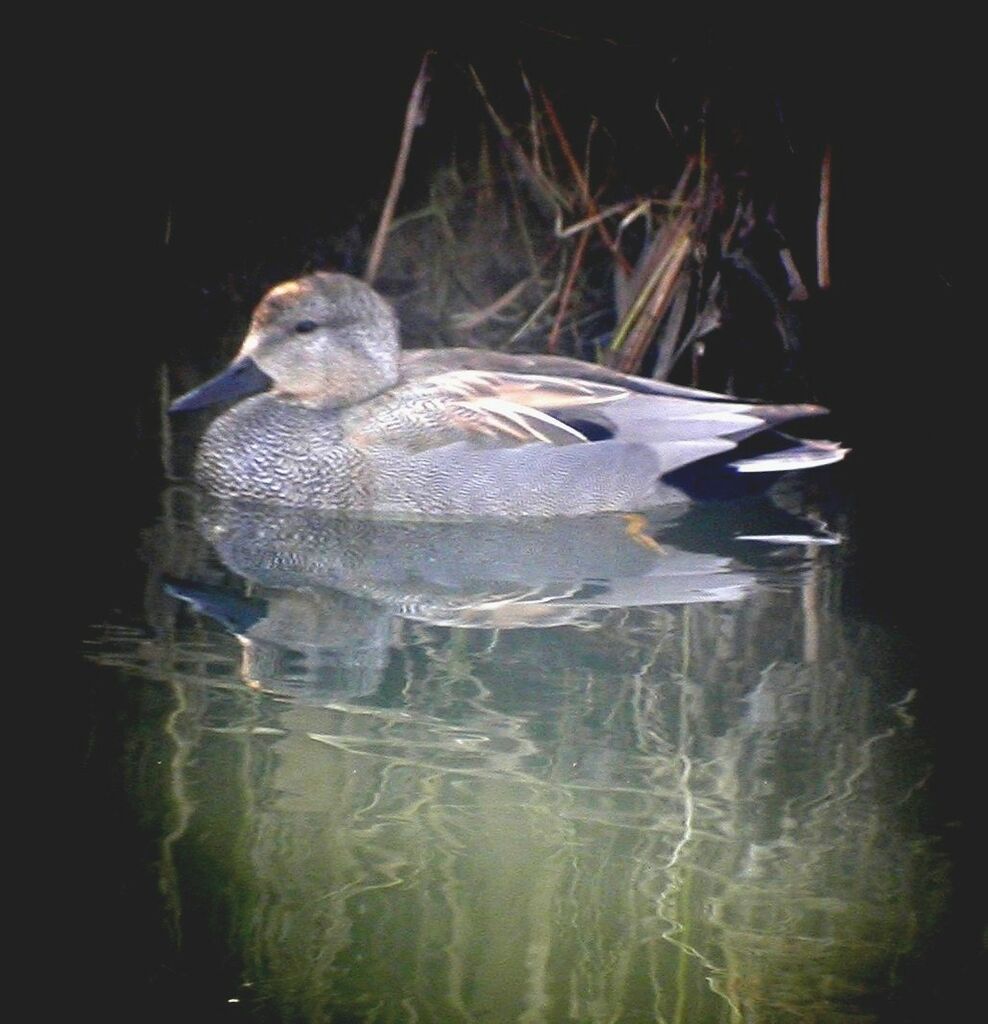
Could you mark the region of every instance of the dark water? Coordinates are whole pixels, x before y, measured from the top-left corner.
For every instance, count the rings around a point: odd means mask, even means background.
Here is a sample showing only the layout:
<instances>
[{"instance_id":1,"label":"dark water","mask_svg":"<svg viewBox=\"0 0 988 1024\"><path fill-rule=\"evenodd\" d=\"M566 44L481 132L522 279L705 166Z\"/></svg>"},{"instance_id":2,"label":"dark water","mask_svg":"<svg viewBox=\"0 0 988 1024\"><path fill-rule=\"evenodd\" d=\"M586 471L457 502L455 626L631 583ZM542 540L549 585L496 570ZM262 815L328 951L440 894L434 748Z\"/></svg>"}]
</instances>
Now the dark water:
<instances>
[{"instance_id":1,"label":"dark water","mask_svg":"<svg viewBox=\"0 0 988 1024\"><path fill-rule=\"evenodd\" d=\"M84 981L80 1001L125 1018L281 1021L797 1021L920 1020L960 999L978 953L978 912L971 904L970 813L952 786L957 771L901 577L867 555L877 524L861 511L853 470L834 469L787 489L777 501L560 523L435 525L344 522L207 504L190 488L164 486L130 510L96 593L104 614L88 624L79 694L84 830L78 849L80 921L98 923L78 950Z\"/></svg>"}]
</instances>

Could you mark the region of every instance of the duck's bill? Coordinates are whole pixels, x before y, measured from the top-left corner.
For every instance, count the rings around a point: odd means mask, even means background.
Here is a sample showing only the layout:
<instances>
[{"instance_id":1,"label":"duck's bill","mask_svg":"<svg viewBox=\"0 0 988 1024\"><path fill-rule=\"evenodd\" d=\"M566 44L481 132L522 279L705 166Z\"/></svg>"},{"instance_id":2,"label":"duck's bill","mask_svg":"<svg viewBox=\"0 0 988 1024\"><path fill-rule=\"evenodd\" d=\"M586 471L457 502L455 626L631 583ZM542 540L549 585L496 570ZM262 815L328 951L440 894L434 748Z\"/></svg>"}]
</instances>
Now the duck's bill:
<instances>
[{"instance_id":1,"label":"duck's bill","mask_svg":"<svg viewBox=\"0 0 988 1024\"><path fill-rule=\"evenodd\" d=\"M273 382L248 356L235 361L222 372L174 401L169 408L169 412L180 412L196 410L220 403L228 403L267 390Z\"/></svg>"}]
</instances>

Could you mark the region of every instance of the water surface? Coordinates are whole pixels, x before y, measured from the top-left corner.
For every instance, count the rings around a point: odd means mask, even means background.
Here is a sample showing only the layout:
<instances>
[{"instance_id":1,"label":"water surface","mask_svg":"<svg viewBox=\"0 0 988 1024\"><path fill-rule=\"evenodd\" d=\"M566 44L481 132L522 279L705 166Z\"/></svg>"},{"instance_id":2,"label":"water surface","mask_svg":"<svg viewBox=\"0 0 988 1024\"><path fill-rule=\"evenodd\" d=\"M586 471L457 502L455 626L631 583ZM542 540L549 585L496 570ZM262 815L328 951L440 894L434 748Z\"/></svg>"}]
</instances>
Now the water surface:
<instances>
[{"instance_id":1,"label":"water surface","mask_svg":"<svg viewBox=\"0 0 988 1024\"><path fill-rule=\"evenodd\" d=\"M158 517L146 523L134 562L143 577L141 606L122 607L89 634L90 737L86 768L101 787L96 806L118 832L120 935L110 946L129 973L124 985L107 960L92 986L147 997L159 1012L194 1012L200 1018L300 1021L833 1021L877 1019L901 1005L951 899L949 859L929 822L932 754L917 713L917 673L902 638L861 614L855 571L855 516L841 497L819 498L842 481L838 473L813 490L790 486L779 500L556 523L439 525L352 522L208 503L185 486L163 490Z\"/></svg>"}]
</instances>

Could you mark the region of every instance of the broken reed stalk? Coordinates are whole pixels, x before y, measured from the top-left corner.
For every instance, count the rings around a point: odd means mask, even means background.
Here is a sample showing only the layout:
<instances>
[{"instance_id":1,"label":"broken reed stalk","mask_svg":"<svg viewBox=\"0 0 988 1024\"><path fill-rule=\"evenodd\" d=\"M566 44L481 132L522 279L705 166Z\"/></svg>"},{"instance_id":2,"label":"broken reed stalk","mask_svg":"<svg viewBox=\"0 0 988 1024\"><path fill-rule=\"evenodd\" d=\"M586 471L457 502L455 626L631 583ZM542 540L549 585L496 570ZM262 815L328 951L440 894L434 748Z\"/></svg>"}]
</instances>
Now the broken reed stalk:
<instances>
[{"instance_id":1,"label":"broken reed stalk","mask_svg":"<svg viewBox=\"0 0 988 1024\"><path fill-rule=\"evenodd\" d=\"M591 193L585 176L577 161L559 120L553 104L544 89L540 89L540 95L554 133L558 141L564 157L576 181L580 187L582 200L591 217L598 217L599 209ZM631 274L632 267L608 231L602 219L596 219L595 226L604 244L611 253L626 276Z\"/></svg>"},{"instance_id":2,"label":"broken reed stalk","mask_svg":"<svg viewBox=\"0 0 988 1024\"><path fill-rule=\"evenodd\" d=\"M170 385L167 366L162 364L159 371L159 416L160 438L160 457L165 479L172 483L178 479L174 470L172 430L172 423L168 411L171 401Z\"/></svg>"},{"instance_id":3,"label":"broken reed stalk","mask_svg":"<svg viewBox=\"0 0 988 1024\"><path fill-rule=\"evenodd\" d=\"M402 136L389 189L374 238L364 276L366 283L373 285L383 257L384 249L405 175L413 135L416 128L421 122L423 101L427 79L427 66L432 51L427 51L424 55L407 104Z\"/></svg>"},{"instance_id":4,"label":"broken reed stalk","mask_svg":"<svg viewBox=\"0 0 988 1024\"><path fill-rule=\"evenodd\" d=\"M515 302L530 284L539 282L537 274L522 279L486 307L478 310L453 316L455 325L459 330L470 330L479 326Z\"/></svg>"},{"instance_id":5,"label":"broken reed stalk","mask_svg":"<svg viewBox=\"0 0 988 1024\"><path fill-rule=\"evenodd\" d=\"M491 103L482 82L473 66L468 66L473 83L496 127L507 150L518 166L523 176L530 184L537 197L547 203L550 208L558 214L561 207L566 207L567 203L555 188L552 182L528 156L514 137L509 127L498 114Z\"/></svg>"},{"instance_id":6,"label":"broken reed stalk","mask_svg":"<svg viewBox=\"0 0 988 1024\"><path fill-rule=\"evenodd\" d=\"M569 304L569 300L580 268L589 238L589 230L585 230L580 236L571 263L564 286L561 293L558 308L553 323L548 341L548 351L553 354L557 353L559 345L559 337Z\"/></svg>"},{"instance_id":7,"label":"broken reed stalk","mask_svg":"<svg viewBox=\"0 0 988 1024\"><path fill-rule=\"evenodd\" d=\"M644 200L632 199L613 204L564 228L556 226L556 237L563 239L579 233L605 219L620 214L626 214L622 221L622 226L648 208L650 200Z\"/></svg>"},{"instance_id":8,"label":"broken reed stalk","mask_svg":"<svg viewBox=\"0 0 988 1024\"><path fill-rule=\"evenodd\" d=\"M831 192L831 177L832 155L831 145L827 144L821 163L820 194L816 229L817 239L817 283L821 290L829 289L831 283L830 266L829 231Z\"/></svg>"},{"instance_id":9,"label":"broken reed stalk","mask_svg":"<svg viewBox=\"0 0 988 1024\"><path fill-rule=\"evenodd\" d=\"M641 291L654 271L656 255L662 241L664 228L660 228L659 233L640 255L630 276L614 274L615 304L618 321L624 323L631 307L639 299ZM664 204L670 211L680 211L686 202L687 190L695 175L697 168L696 157L689 157L674 190ZM628 218L621 222L619 234L629 223ZM612 348L620 347L621 342L616 336ZM697 192L690 193L689 202L694 202Z\"/></svg>"},{"instance_id":10,"label":"broken reed stalk","mask_svg":"<svg viewBox=\"0 0 988 1024\"><path fill-rule=\"evenodd\" d=\"M624 316L615 333L609 349L609 363L624 372L634 372L638 370L659 323L669 307L686 258L692 250L695 215L691 203L672 221L664 225L640 260L634 276L640 283Z\"/></svg>"},{"instance_id":11,"label":"broken reed stalk","mask_svg":"<svg viewBox=\"0 0 988 1024\"><path fill-rule=\"evenodd\" d=\"M616 368L623 372L629 373L638 371L658 326L669 307L685 261L693 248L691 223L679 223L673 233L673 238L643 292L643 302L638 307L638 315L620 340L625 343L611 349L617 352Z\"/></svg>"}]
</instances>

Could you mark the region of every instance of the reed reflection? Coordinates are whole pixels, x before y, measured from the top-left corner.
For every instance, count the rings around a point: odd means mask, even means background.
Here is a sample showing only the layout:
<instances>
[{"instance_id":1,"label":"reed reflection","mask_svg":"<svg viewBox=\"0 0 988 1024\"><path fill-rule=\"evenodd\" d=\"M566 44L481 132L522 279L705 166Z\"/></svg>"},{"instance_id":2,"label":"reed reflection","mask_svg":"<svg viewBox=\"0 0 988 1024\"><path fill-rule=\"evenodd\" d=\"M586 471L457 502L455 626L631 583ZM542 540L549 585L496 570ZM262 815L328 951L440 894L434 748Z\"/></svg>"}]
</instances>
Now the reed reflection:
<instances>
[{"instance_id":1,"label":"reed reflection","mask_svg":"<svg viewBox=\"0 0 988 1024\"><path fill-rule=\"evenodd\" d=\"M779 545L746 538L814 532L760 504L696 510L649 520L621 516L563 523L453 525L328 521L227 506L202 510L191 529L173 516L152 537L156 573L167 583L148 589L153 641L120 638L112 657L131 671L168 680L182 700L172 780L177 822L165 858L173 906L189 916L190 879L211 835L231 836L215 871L237 876L233 901L250 1000L294 1019L321 1019L342 1011L384 1021L859 1020L921 935L938 904L936 860L913 822L925 770L911 745L908 695L883 668L883 639L841 617L841 550L821 542Z\"/></svg>"}]
</instances>

